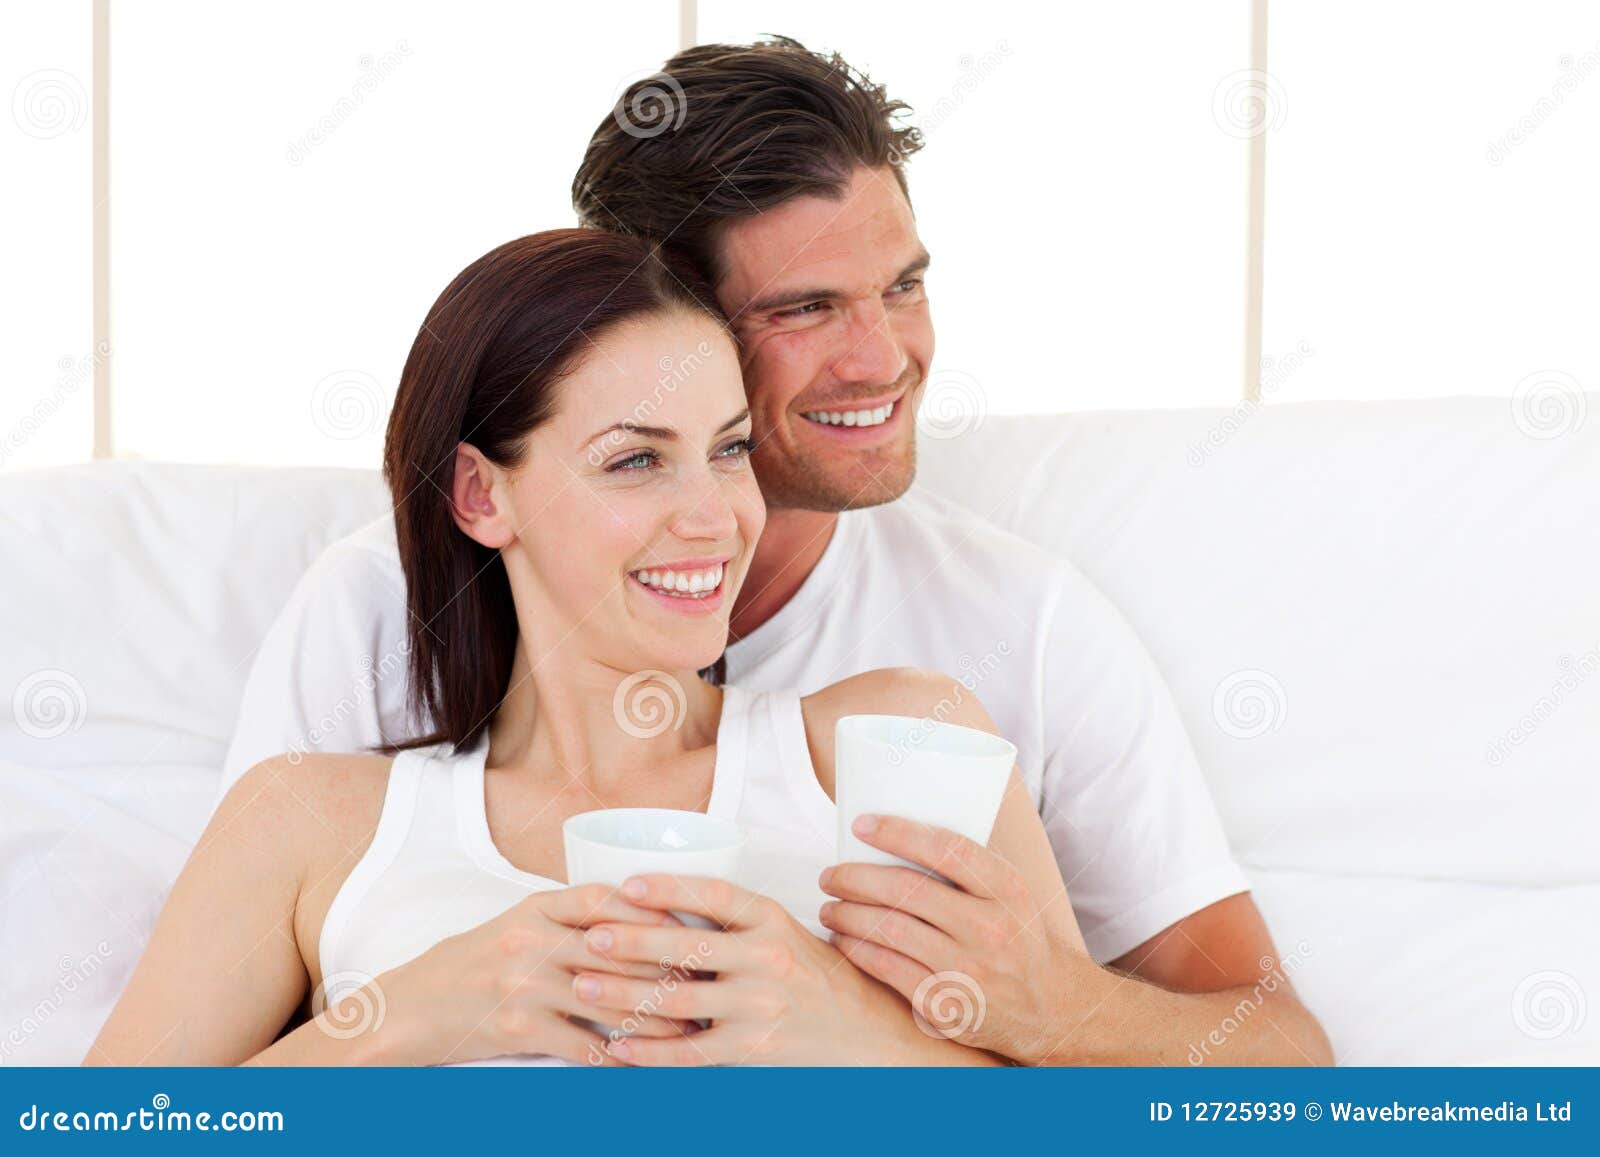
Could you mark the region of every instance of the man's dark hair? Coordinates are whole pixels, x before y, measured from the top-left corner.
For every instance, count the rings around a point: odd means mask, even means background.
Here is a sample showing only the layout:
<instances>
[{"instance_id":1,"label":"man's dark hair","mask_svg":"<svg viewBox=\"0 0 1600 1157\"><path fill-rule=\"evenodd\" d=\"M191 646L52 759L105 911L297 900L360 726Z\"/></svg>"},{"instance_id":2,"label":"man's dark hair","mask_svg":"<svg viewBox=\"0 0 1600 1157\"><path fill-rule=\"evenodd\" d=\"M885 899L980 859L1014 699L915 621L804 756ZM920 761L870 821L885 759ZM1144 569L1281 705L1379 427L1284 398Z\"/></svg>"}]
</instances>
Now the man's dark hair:
<instances>
[{"instance_id":1,"label":"man's dark hair","mask_svg":"<svg viewBox=\"0 0 1600 1157\"><path fill-rule=\"evenodd\" d=\"M594 134L573 182L573 202L582 224L666 243L685 252L713 281L720 276L715 249L721 225L766 211L802 194L841 198L854 168L890 166L903 193L908 193L901 163L923 144L917 128L899 123L911 110L835 54L823 55L788 37L771 37L751 45L700 45L676 54L659 73L632 83Z\"/></svg>"}]
</instances>

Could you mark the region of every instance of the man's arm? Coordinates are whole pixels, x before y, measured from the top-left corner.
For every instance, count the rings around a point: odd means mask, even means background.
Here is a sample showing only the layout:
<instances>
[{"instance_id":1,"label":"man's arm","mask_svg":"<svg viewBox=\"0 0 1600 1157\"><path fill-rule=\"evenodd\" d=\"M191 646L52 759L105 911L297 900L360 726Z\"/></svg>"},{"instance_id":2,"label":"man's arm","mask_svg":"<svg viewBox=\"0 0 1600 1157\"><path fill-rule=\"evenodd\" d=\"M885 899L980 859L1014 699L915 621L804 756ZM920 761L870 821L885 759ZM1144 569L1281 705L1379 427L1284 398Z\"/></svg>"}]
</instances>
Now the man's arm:
<instances>
[{"instance_id":1,"label":"man's arm","mask_svg":"<svg viewBox=\"0 0 1600 1157\"><path fill-rule=\"evenodd\" d=\"M965 988L968 1005L981 1004L983 1017L963 1021L961 1041L1025 1064L1226 1064L1297 1065L1333 1063L1331 1048L1317 1021L1298 1001L1258 911L1247 893L1229 897L1186 917L1105 968L1068 940L1049 933L1044 913L1027 910L1028 888L1015 867L995 853L952 832L890 817L878 817L874 828L855 832L873 846L938 871L956 886L928 878L910 879L910 869L864 864L842 864L829 872L823 888L845 902L823 916L842 952L860 968L897 990L931 1023L940 1023L936 1001L949 986Z\"/></svg>"},{"instance_id":2,"label":"man's arm","mask_svg":"<svg viewBox=\"0 0 1600 1157\"><path fill-rule=\"evenodd\" d=\"M1032 1060L1045 1064L1086 1063L1276 1065L1332 1065L1332 1049L1319 1023L1294 993L1288 978L1301 957L1297 951L1280 958L1258 909L1249 893L1226 898L1186 917L1100 971L1104 1000L1092 1006L1049 1052Z\"/></svg>"}]
</instances>

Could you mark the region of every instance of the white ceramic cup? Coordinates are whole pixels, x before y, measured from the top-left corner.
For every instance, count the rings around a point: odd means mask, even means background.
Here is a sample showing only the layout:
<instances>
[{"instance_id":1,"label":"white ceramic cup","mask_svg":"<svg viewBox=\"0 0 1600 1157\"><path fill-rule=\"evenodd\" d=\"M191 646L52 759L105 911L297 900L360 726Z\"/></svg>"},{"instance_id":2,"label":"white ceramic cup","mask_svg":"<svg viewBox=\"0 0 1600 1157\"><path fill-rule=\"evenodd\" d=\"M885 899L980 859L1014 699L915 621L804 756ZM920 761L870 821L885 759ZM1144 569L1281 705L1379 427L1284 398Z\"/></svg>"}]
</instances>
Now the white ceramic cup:
<instances>
[{"instance_id":1,"label":"white ceramic cup","mask_svg":"<svg viewBox=\"0 0 1600 1157\"><path fill-rule=\"evenodd\" d=\"M580 813L569 818L562 824L567 878L570 886L597 883L619 888L631 876L655 873L737 880L746 833L739 825L698 812L647 808L613 808ZM715 927L712 922L692 913L674 912L684 924L705 928Z\"/></svg>"},{"instance_id":2,"label":"white ceramic cup","mask_svg":"<svg viewBox=\"0 0 1600 1157\"><path fill-rule=\"evenodd\" d=\"M988 732L925 718L888 715L850 715L837 720L835 735L837 830L837 862L863 862L926 869L863 843L850 828L862 814L897 816L951 830L986 846L1017 756L1015 744Z\"/></svg>"}]
</instances>

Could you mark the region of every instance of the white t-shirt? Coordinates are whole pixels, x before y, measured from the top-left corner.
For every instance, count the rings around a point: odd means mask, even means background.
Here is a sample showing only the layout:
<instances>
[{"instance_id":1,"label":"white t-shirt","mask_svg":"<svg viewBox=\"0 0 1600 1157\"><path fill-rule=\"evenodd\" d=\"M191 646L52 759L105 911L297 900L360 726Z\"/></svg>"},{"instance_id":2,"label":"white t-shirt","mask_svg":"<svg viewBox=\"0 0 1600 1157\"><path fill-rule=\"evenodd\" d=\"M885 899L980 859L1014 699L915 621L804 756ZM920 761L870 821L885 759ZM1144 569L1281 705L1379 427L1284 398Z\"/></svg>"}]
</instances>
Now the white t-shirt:
<instances>
[{"instance_id":1,"label":"white t-shirt","mask_svg":"<svg viewBox=\"0 0 1600 1157\"><path fill-rule=\"evenodd\" d=\"M804 695L861 671L910 665L951 674L974 693L1018 752L1018 765L1043 818L1090 952L1099 961L1115 959L1199 908L1250 888L1233 857L1174 703L1153 662L1119 611L1070 563L921 491L895 502L841 514L824 554L797 594L774 617L727 649L727 682L755 690L797 689ZM329 547L307 573L269 633L248 681L237 730L225 764L222 791L258 761L288 751L357 751L417 732L406 714L406 607L392 521L386 517Z\"/></svg>"}]
</instances>

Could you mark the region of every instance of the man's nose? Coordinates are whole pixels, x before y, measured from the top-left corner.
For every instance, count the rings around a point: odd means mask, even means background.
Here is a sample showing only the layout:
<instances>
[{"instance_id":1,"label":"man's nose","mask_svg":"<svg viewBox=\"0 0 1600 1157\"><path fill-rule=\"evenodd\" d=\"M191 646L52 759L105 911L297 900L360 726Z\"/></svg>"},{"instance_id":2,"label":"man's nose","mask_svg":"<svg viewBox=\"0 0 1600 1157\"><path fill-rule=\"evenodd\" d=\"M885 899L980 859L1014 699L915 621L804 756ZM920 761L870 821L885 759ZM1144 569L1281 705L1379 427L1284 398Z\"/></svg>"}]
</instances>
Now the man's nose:
<instances>
[{"instance_id":1,"label":"man's nose","mask_svg":"<svg viewBox=\"0 0 1600 1157\"><path fill-rule=\"evenodd\" d=\"M834 374L843 380L887 386L898 381L907 367L907 356L891 323L889 313L880 299L870 303L863 303L851 312L851 323L845 335L846 348L833 365Z\"/></svg>"}]
</instances>

